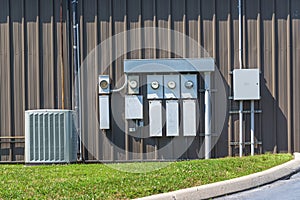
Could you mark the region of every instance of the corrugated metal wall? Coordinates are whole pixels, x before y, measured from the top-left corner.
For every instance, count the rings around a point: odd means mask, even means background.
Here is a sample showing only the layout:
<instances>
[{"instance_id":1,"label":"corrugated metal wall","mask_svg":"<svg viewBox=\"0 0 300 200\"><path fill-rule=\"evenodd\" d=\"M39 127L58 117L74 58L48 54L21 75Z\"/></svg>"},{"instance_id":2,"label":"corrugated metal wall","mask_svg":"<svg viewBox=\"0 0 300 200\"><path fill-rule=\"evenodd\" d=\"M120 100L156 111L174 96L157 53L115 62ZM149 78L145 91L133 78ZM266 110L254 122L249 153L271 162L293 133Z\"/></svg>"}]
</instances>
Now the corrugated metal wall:
<instances>
[{"instance_id":1,"label":"corrugated metal wall","mask_svg":"<svg viewBox=\"0 0 300 200\"><path fill-rule=\"evenodd\" d=\"M60 1L38 0L23 0L18 2L7 0L0 0L0 136L24 136L24 110L43 108L62 108L61 95L61 70L62 62L61 39L63 39L63 54L65 103L64 107L70 109L72 104L72 72L70 64L70 26L67 22L67 2L63 1L62 29L63 33L61 38L60 13ZM262 114L256 114L256 139L262 142L262 146L257 146L257 152L285 152L300 151L300 92L298 88L300 75L300 0L243 0L243 43L244 47L243 56L245 68L261 68L261 81L262 99L255 107L262 110ZM194 39L206 49L210 55L216 59L216 63L222 74L224 79L228 86L228 95L231 95L231 70L238 67L238 23L237 0L91 0L85 1L81 0L79 6L81 61L101 42L113 35L130 29L142 27L157 27L170 28L186 34ZM95 118L93 113L83 120L83 131L95 133L93 138L85 138L85 143L98 151L100 160L123 159L125 155L101 153L112 151L111 141L124 145L125 140L124 134L114 125L114 134L110 134L105 137L97 132L97 127L89 125L89 118ZM226 127L213 151L215 156L233 155L237 153L236 146L230 146L230 142L236 142L238 138L238 116L230 115L228 119L228 129ZM168 58L173 56L170 52L147 49L132 52L121 57L110 65L109 73L114 80L122 76L123 58ZM1 143L0 153L1 161L23 160L24 144L14 143ZM131 147L135 151L151 151L155 148L154 141L143 144L143 140L129 139ZM107 57L95 60L96 66L93 75L94 79L103 70L101 66L115 53L111 49L107 49ZM249 141L250 130L250 116L245 115L245 125L246 141ZM97 105L96 89L84 89L84 95L95 97L92 101ZM238 103L229 101L228 111L238 109ZM127 42L115 43L115 49L126 48ZM144 43L155 41L155 36L144 36ZM83 108L87 114L96 107L92 105ZM85 151L85 156L88 160L94 158ZM171 38L159 42L165 42L171 45ZM185 52L188 58L194 52ZM142 42L136 37L136 42ZM1 142L8 142L6 138ZM246 146L246 153L250 149ZM249 109L247 102L245 108Z\"/></svg>"}]
</instances>

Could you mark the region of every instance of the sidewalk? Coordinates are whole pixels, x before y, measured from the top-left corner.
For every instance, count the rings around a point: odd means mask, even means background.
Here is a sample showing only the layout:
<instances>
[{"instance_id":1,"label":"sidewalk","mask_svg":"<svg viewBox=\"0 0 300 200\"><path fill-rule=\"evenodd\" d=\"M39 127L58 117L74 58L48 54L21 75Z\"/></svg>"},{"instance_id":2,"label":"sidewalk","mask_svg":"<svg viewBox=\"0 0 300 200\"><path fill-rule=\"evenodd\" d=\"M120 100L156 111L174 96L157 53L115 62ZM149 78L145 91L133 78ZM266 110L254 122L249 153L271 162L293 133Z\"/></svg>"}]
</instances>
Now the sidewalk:
<instances>
[{"instance_id":1,"label":"sidewalk","mask_svg":"<svg viewBox=\"0 0 300 200\"><path fill-rule=\"evenodd\" d=\"M207 199L217 197L242 191L247 190L264 185L271 183L278 180L286 178L290 176L295 173L300 171L300 153L294 153L294 158L295 159L283 164L264 171L249 175L233 179L215 183L184 189L171 192L167 193L159 194L140 198L140 200L163 200L168 199L172 200L185 199L191 200L192 199Z\"/></svg>"}]
</instances>

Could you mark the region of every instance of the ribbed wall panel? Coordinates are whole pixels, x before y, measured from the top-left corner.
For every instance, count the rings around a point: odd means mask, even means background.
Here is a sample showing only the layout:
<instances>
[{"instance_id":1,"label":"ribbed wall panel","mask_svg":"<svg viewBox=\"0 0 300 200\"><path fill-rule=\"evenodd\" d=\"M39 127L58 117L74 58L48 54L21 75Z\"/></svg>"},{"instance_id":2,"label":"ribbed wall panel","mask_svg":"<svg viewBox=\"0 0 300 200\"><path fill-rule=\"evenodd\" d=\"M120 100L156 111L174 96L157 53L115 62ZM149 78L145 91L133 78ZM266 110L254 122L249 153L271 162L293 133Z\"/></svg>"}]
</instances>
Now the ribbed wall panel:
<instances>
[{"instance_id":1,"label":"ribbed wall panel","mask_svg":"<svg viewBox=\"0 0 300 200\"><path fill-rule=\"evenodd\" d=\"M67 43L71 42L72 25L66 23L68 5L66 0L63 5L62 38L60 24L60 1L29 0L17 2L10 0L0 0L0 136L23 136L25 129L24 110L62 108L62 86L65 91L64 106L67 110L72 108L73 77L72 62L72 45ZM265 152L292 152L300 150L300 93L299 89L300 81L300 13L300 0L243 0L243 50L244 68L261 68L261 84L262 100L255 106L264 112L255 116L255 136L257 141L263 144L256 149L256 153ZM78 9L79 13L81 61L99 44L115 34L135 28L150 27L170 28L180 32L185 33L206 49L210 56L214 57L224 80L227 94L232 95L232 87L230 71L238 67L238 25L237 0L97 0L89 1L79 0ZM85 97L90 99L83 99L83 124L84 142L87 146L84 152L85 159L114 160L123 160L127 157L114 149L112 143L122 148L129 144L129 149L139 153L148 152L149 159L155 158L155 149L168 143L168 139L160 141L155 139L139 140L133 137L127 137L121 130L125 125L112 122L111 132L99 134L97 120L97 91L95 83L98 74L102 73L109 74L113 80L118 80L122 76L123 58L160 58L177 57L169 52L160 50L144 49L131 52L110 63L105 72L105 65L119 49L126 49L131 40L141 44L163 44L170 50L175 46L181 48L186 57L200 57L203 52L196 49L190 49L184 52L186 45L183 41L175 44L170 36L164 40L152 32L117 42L111 42L105 49L104 56L95 58L91 64L92 70L84 69L85 75L82 90ZM238 141L238 115L229 115L219 140L213 152L213 156L237 155L238 149L234 146L229 143ZM0 147L0 161L24 160L24 144L16 144L2 143ZM49 133L49 153L44 152L43 157L52 160L61 159L61 155L54 153L61 151L60 146L50 146L60 140ZM50 114L42 119L48 122L48 130L56 129L56 116ZM250 134L249 116L245 115L244 128L247 142ZM239 105L235 102L228 102L228 110L237 110ZM64 70L64 87L61 81L61 66ZM32 115L33 120L31 126L41 123ZM193 148L197 149L202 140L196 141ZM40 142L39 137L32 135L36 144ZM116 108L123 112L122 103ZM249 109L249 104L245 102L245 109ZM32 155L40 154L33 149ZM247 145L245 152L250 152ZM173 146L170 151L177 150ZM192 150L186 153L192 155ZM63 44L61 49L61 39ZM91 119L96 119L93 123Z\"/></svg>"}]
</instances>

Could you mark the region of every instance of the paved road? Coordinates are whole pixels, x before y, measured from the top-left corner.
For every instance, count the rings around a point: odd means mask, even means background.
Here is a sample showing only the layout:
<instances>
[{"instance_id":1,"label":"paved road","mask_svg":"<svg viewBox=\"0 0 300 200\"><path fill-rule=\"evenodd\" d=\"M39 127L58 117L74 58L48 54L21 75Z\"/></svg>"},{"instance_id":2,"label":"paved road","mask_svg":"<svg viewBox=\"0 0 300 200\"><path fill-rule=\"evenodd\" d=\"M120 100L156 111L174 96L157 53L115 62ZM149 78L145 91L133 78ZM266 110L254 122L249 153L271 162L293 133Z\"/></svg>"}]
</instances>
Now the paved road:
<instances>
[{"instance_id":1,"label":"paved road","mask_svg":"<svg viewBox=\"0 0 300 200\"><path fill-rule=\"evenodd\" d=\"M293 175L290 179L286 180L281 180L269 185L268 185L248 191L243 192L231 195L225 197L217 198L219 200L241 200L239 199L246 200L270 200L268 199L275 200L299 200L300 198L300 173Z\"/></svg>"}]
</instances>

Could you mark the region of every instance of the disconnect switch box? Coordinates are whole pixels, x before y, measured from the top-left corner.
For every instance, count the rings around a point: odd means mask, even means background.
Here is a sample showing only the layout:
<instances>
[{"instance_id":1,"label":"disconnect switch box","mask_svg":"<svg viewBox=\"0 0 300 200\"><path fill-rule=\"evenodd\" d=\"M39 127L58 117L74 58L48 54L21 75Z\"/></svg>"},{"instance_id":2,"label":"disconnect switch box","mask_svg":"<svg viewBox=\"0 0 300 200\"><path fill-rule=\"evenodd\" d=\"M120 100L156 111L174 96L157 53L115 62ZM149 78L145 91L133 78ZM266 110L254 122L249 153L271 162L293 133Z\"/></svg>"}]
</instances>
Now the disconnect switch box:
<instances>
[{"instance_id":1,"label":"disconnect switch box","mask_svg":"<svg viewBox=\"0 0 300 200\"><path fill-rule=\"evenodd\" d=\"M259 73L259 69L236 69L234 70L233 71L233 84L234 100L259 100L260 98L260 84Z\"/></svg>"}]
</instances>

